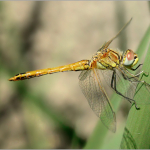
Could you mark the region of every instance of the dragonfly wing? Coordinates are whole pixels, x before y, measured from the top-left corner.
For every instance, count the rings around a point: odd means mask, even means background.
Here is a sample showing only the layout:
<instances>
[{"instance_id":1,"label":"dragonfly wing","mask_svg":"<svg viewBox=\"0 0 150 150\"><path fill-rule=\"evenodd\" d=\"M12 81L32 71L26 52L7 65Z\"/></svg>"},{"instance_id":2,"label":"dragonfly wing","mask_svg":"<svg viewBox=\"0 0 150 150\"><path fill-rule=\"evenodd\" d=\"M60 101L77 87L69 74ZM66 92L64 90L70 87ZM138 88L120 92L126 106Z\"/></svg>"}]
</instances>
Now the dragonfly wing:
<instances>
[{"instance_id":1,"label":"dragonfly wing","mask_svg":"<svg viewBox=\"0 0 150 150\"><path fill-rule=\"evenodd\" d=\"M149 93L150 95L150 85L148 83L144 82L140 82L140 78L139 77L141 76L135 76L131 74L128 74L129 71L125 70L123 70L124 72L125 80L124 78L124 83L128 86L128 90L126 92L127 97L131 98L133 99L136 91L136 94L140 89L140 93L142 91L146 94L147 92L147 94ZM144 86L147 88L138 88L137 90L137 86L140 87ZM140 99L142 99L142 95L139 94L138 97L140 97Z\"/></svg>"},{"instance_id":2,"label":"dragonfly wing","mask_svg":"<svg viewBox=\"0 0 150 150\"><path fill-rule=\"evenodd\" d=\"M135 92L137 92L142 90L146 90L145 93L150 91L150 85L145 83L146 88L140 88L138 89L140 90L136 91L138 85L140 87L143 87L141 86L145 84L141 82L139 84L139 78L138 76L134 77L129 75L126 71L127 70L120 70L116 69L115 72L116 70L116 87L117 91L121 93L122 95L126 96L126 97L136 101L135 97L134 99ZM100 72L102 73L102 77L106 78L105 79L104 81L108 84L110 88L111 87L111 83L113 71L111 70L101 70ZM142 95L139 94L138 97L140 97L140 99L142 99ZM122 97L122 98L127 100L126 98ZM118 96L120 96L119 94ZM131 100L130 102L132 102ZM144 101L143 102L144 104ZM138 106L138 103L137 104Z\"/></svg>"},{"instance_id":3,"label":"dragonfly wing","mask_svg":"<svg viewBox=\"0 0 150 150\"><path fill-rule=\"evenodd\" d=\"M137 80L134 80L137 78L131 78L131 76L128 76L126 72L124 71L126 70L122 70L122 73L120 70L116 69L116 75L117 73L116 77L118 81L117 88L120 89L120 92L127 97L131 99L134 99L135 92L138 84Z\"/></svg>"},{"instance_id":4,"label":"dragonfly wing","mask_svg":"<svg viewBox=\"0 0 150 150\"><path fill-rule=\"evenodd\" d=\"M132 19L132 17L121 29L114 37L107 42L103 44L103 46L97 51L101 51L103 49L108 48L108 47L114 39L115 39L119 36L122 31L123 30L129 25Z\"/></svg>"},{"instance_id":5,"label":"dragonfly wing","mask_svg":"<svg viewBox=\"0 0 150 150\"><path fill-rule=\"evenodd\" d=\"M114 132L116 131L116 119L115 114L113 110L109 100L101 84L101 82L99 74L97 69L92 69L94 70L86 70L82 71L80 75L79 76L79 84L83 93L88 101L91 108L95 113L101 120L105 126L109 129Z\"/></svg>"},{"instance_id":6,"label":"dragonfly wing","mask_svg":"<svg viewBox=\"0 0 150 150\"><path fill-rule=\"evenodd\" d=\"M106 42L96 51L100 51L104 49L107 42Z\"/></svg>"},{"instance_id":7,"label":"dragonfly wing","mask_svg":"<svg viewBox=\"0 0 150 150\"><path fill-rule=\"evenodd\" d=\"M132 80L130 82L129 80L124 78L121 72L117 69L115 70L116 72L116 87L117 91L118 91L125 96L130 98L133 99L135 92L138 82L134 81L134 79L130 79ZM101 71L103 76L104 77L107 84L107 85L111 86L113 71L111 70L103 70Z\"/></svg>"}]
</instances>

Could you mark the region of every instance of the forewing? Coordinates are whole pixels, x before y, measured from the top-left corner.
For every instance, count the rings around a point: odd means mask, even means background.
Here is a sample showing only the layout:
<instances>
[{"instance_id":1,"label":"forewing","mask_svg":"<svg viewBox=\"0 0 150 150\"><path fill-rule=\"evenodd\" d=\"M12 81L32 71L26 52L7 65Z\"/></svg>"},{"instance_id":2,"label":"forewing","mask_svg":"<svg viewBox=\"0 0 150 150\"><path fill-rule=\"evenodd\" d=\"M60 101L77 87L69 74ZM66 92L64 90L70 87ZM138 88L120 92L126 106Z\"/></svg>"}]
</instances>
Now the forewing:
<instances>
[{"instance_id":1,"label":"forewing","mask_svg":"<svg viewBox=\"0 0 150 150\"><path fill-rule=\"evenodd\" d=\"M98 70L96 69L92 69L94 70L88 70L82 71L80 75L79 76L79 84L83 93L88 101L91 108L95 113L101 120L105 126L109 129L114 132L116 131L116 121L115 114L113 110L109 100L101 84L100 76Z\"/></svg>"},{"instance_id":2,"label":"forewing","mask_svg":"<svg viewBox=\"0 0 150 150\"><path fill-rule=\"evenodd\" d=\"M106 42L97 50L100 51L104 49L106 44L108 43Z\"/></svg>"},{"instance_id":3,"label":"forewing","mask_svg":"<svg viewBox=\"0 0 150 150\"><path fill-rule=\"evenodd\" d=\"M126 71L125 70L121 70L119 67L119 71L117 68L116 71L117 76L116 77L118 81L118 83L116 87L121 90L119 91L125 96L131 99L135 99L134 98L135 93L138 83L137 79L136 81L135 78L131 78L131 76L127 75Z\"/></svg>"},{"instance_id":4,"label":"forewing","mask_svg":"<svg viewBox=\"0 0 150 150\"><path fill-rule=\"evenodd\" d=\"M136 101L136 99L134 99L134 96L138 85L139 86L143 86L144 83L142 82L139 83L139 78L137 75L136 77L132 76L129 75L126 70L117 69L115 70L116 72L116 78L117 82L116 83L116 87L117 91L118 91L123 95L131 99L133 99ZM103 70L101 71L103 76L104 77L106 82L107 82L107 86L108 85L111 87L112 76L113 72L112 70ZM149 84L145 84L146 88L138 88L141 90L146 90L150 91L150 87ZM142 95L140 95L139 96L142 100ZM126 99L126 100L128 99L124 98L122 99ZM148 92L146 91L144 91L146 92ZM130 102L132 102L131 100ZM137 104L138 106L138 103Z\"/></svg>"},{"instance_id":5,"label":"forewing","mask_svg":"<svg viewBox=\"0 0 150 150\"><path fill-rule=\"evenodd\" d=\"M140 89L140 92L144 91L142 92L146 93L146 92L150 93L150 86L149 84L145 82L140 80L139 76L135 76L132 74L128 72L130 71L124 70L123 69L124 73L123 73L125 77L124 80L125 83L127 87L128 85L128 90L126 92L127 97L132 98L133 100L136 91L137 93ZM146 88L138 88L137 92L136 90L138 85L138 87L146 86ZM138 97L140 97L140 99L142 99L142 95L139 94Z\"/></svg>"},{"instance_id":6,"label":"forewing","mask_svg":"<svg viewBox=\"0 0 150 150\"><path fill-rule=\"evenodd\" d=\"M116 69L115 72L116 70L116 87L117 91L118 91L125 96L129 98L133 99L135 92L138 82L134 81L134 79L130 79L132 80L130 81L127 79L125 79L120 70ZM111 87L112 78L113 70L103 70L101 71L105 79L105 80L110 87Z\"/></svg>"},{"instance_id":7,"label":"forewing","mask_svg":"<svg viewBox=\"0 0 150 150\"><path fill-rule=\"evenodd\" d=\"M123 30L129 25L132 19L132 17L121 29L114 37L107 42L106 41L103 45L98 51L101 51L103 49L108 48L108 47L114 39L118 37L122 31Z\"/></svg>"}]
</instances>

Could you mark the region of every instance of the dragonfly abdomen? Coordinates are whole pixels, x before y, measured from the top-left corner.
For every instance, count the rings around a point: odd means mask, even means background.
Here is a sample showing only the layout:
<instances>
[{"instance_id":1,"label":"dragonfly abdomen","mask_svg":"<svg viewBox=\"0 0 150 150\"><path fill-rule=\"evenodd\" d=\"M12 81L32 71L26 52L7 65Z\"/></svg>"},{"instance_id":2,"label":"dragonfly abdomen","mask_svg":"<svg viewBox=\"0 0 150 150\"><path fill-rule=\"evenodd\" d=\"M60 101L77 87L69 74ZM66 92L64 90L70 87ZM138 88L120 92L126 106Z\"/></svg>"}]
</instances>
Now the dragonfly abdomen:
<instances>
[{"instance_id":1,"label":"dragonfly abdomen","mask_svg":"<svg viewBox=\"0 0 150 150\"><path fill-rule=\"evenodd\" d=\"M37 77L44 75L45 73L44 73L45 71L44 70L46 69L43 70L43 69L42 70L29 71L30 72L20 73L9 79L9 81L19 81L20 80L30 79L30 78ZM44 72L43 71L44 71Z\"/></svg>"},{"instance_id":2,"label":"dragonfly abdomen","mask_svg":"<svg viewBox=\"0 0 150 150\"><path fill-rule=\"evenodd\" d=\"M78 61L78 62L67 65L57 67L44 69L32 71L27 72L23 73L20 73L9 79L9 81L16 81L28 79L35 77L43 76L43 75L55 73L60 72L71 71L75 71L86 70L90 68L89 61L90 60L80 60L82 61Z\"/></svg>"}]
</instances>

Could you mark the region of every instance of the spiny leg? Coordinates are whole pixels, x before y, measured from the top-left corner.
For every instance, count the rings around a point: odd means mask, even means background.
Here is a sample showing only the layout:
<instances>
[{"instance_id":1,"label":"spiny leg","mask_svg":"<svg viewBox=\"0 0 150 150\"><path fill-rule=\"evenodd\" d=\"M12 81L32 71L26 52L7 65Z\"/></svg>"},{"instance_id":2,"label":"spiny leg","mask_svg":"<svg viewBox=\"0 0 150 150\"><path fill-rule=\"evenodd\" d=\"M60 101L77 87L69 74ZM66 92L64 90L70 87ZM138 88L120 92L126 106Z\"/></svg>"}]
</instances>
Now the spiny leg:
<instances>
[{"instance_id":1,"label":"spiny leg","mask_svg":"<svg viewBox=\"0 0 150 150\"><path fill-rule=\"evenodd\" d=\"M116 88L116 83L113 81L116 81L116 76L114 72L116 71L113 71L113 73L111 81L111 86L116 92L118 94L124 97L126 96L124 96L119 92L118 91ZM129 99L127 100L131 103L132 103Z\"/></svg>"},{"instance_id":2,"label":"spiny leg","mask_svg":"<svg viewBox=\"0 0 150 150\"><path fill-rule=\"evenodd\" d=\"M116 86L114 80L117 80L113 78L116 78L114 71L115 72L114 70L113 73L111 81L111 86L116 92L118 94L124 97L121 93L117 91ZM128 101L131 103L132 103L129 99Z\"/></svg>"},{"instance_id":3,"label":"spiny leg","mask_svg":"<svg viewBox=\"0 0 150 150\"><path fill-rule=\"evenodd\" d=\"M135 77L138 76L143 73L144 74L147 76L150 74L144 71L142 71L137 74L133 76ZM129 68L133 71L134 71L138 69L141 65L142 65L144 64L139 64L135 69L133 68ZM127 72L128 72L128 71L127 70ZM131 74L131 73L130 72L130 74Z\"/></svg>"},{"instance_id":4,"label":"spiny leg","mask_svg":"<svg viewBox=\"0 0 150 150\"><path fill-rule=\"evenodd\" d=\"M140 64L134 69L135 68L131 68L132 71L134 71L138 69L141 65L142 65L144 64Z\"/></svg>"},{"instance_id":5,"label":"spiny leg","mask_svg":"<svg viewBox=\"0 0 150 150\"><path fill-rule=\"evenodd\" d=\"M144 72L142 70L141 72L131 77L128 77L126 74L126 77L124 73L122 73L122 75L124 79L129 81L132 82L139 82L137 83L142 82L136 78L138 80L135 81L129 80L132 79L138 76L142 73Z\"/></svg>"},{"instance_id":6,"label":"spiny leg","mask_svg":"<svg viewBox=\"0 0 150 150\"><path fill-rule=\"evenodd\" d=\"M111 86L115 91L117 94L125 98L131 103L133 103L130 101L133 101L135 105L136 109L140 109L141 108L137 107L136 101L125 96L118 91L116 87L116 73L114 69L111 82Z\"/></svg>"},{"instance_id":7,"label":"spiny leg","mask_svg":"<svg viewBox=\"0 0 150 150\"><path fill-rule=\"evenodd\" d=\"M126 75L127 76L123 75L126 73L122 73L123 76L125 80L127 80L131 82L135 82L142 83L148 86L150 86L150 84L142 80L139 80L137 77L141 74L143 73L144 74L147 76L148 76L148 73L147 73L143 71L142 71L139 73L135 75L131 73L127 70L126 71L127 73L131 75L131 77L129 77ZM137 80L135 81L129 80L133 78L134 78Z\"/></svg>"}]
</instances>

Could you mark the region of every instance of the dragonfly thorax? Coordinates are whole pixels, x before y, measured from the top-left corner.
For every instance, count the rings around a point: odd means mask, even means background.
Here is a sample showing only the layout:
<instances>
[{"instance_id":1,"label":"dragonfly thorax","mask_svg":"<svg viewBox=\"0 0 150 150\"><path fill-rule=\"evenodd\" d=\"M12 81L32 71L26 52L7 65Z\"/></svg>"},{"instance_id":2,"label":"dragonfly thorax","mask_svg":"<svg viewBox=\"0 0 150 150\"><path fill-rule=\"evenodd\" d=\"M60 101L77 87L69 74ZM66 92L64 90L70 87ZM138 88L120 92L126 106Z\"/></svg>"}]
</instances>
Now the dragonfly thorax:
<instances>
[{"instance_id":1,"label":"dragonfly thorax","mask_svg":"<svg viewBox=\"0 0 150 150\"><path fill-rule=\"evenodd\" d=\"M91 62L91 66L92 68L103 69L110 69L117 68L119 65L122 59L122 56L117 52L109 48L104 48L106 49L101 49L103 50L99 51L92 57Z\"/></svg>"}]
</instances>

